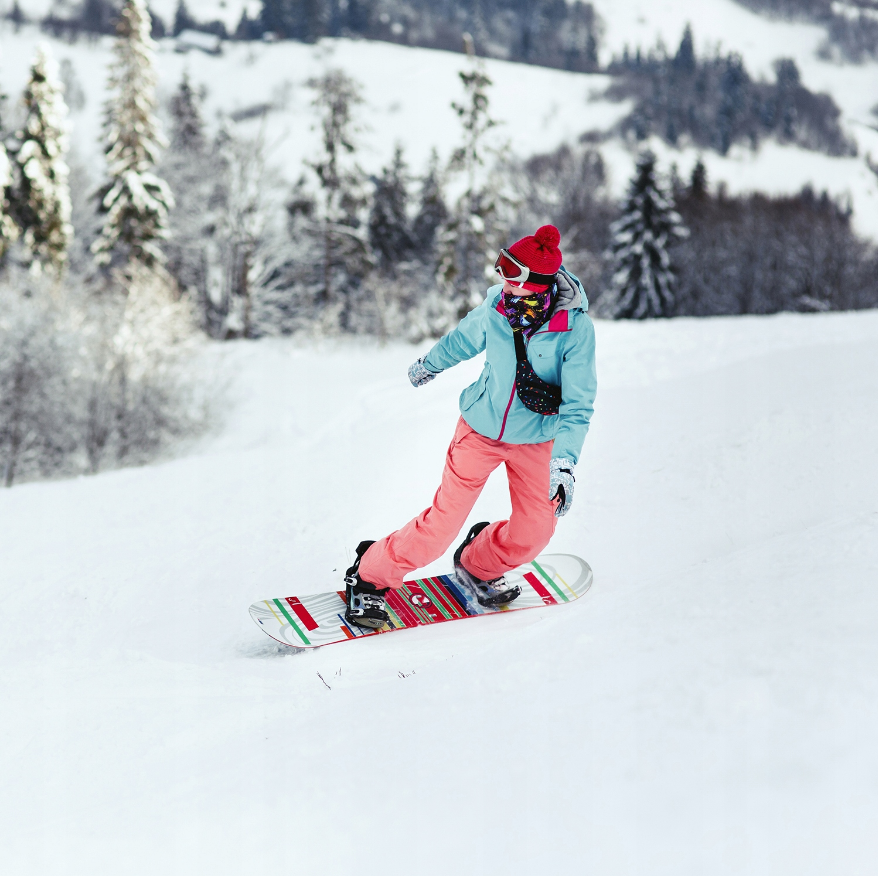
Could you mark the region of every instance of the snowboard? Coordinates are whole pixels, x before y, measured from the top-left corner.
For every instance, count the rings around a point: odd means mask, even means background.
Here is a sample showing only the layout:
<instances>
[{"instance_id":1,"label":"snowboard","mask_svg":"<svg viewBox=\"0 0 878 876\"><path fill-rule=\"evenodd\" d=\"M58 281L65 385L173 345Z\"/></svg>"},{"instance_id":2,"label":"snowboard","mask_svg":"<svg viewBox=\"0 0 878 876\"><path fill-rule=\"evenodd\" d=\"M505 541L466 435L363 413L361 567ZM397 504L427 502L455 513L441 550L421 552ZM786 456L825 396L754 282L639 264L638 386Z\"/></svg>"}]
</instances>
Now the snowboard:
<instances>
[{"instance_id":1,"label":"snowboard","mask_svg":"<svg viewBox=\"0 0 878 876\"><path fill-rule=\"evenodd\" d=\"M406 581L402 588L388 591L385 597L389 620L381 630L361 628L345 620L345 591L341 590L302 596L293 596L262 600L251 605L249 611L255 623L271 638L285 645L300 649L313 648L415 627L487 615L569 603L581 597L591 586L593 574L588 564L578 557L566 554L546 554L506 574L507 580L521 588L521 595L510 604L484 607L452 575L441 575Z\"/></svg>"}]
</instances>

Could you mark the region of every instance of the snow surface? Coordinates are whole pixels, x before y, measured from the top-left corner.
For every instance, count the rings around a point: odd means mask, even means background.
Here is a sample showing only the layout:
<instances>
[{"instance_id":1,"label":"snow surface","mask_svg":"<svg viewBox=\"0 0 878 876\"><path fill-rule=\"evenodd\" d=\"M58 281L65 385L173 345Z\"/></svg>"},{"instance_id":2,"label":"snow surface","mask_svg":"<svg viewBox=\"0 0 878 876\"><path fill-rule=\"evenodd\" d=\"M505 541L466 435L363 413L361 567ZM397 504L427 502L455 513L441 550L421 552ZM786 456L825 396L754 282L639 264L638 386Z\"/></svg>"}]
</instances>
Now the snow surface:
<instances>
[{"instance_id":1,"label":"snow surface","mask_svg":"<svg viewBox=\"0 0 878 876\"><path fill-rule=\"evenodd\" d=\"M187 70L194 83L207 89L206 116L214 124L218 114L257 113L239 122L242 132L254 137L261 129L281 177L291 182L301 174L304 160L314 154L319 139L307 81L330 67L342 67L362 84L366 103L361 112L361 164L372 174L390 159L396 142L403 143L413 173L422 173L434 146L445 159L460 142L459 122L450 104L463 96L457 73L467 65L463 55L360 40L321 40L316 46L296 43L225 43L223 56L209 56L196 51L178 55L171 39L162 41L158 58L159 95L169 97ZM871 112L878 99L878 63L856 65L831 63L816 56L825 31L815 25L777 21L751 12L731 0L599 0L596 4L607 25L604 61L627 46L653 47L659 37L673 51L687 22L693 25L697 52L738 50L752 74L773 78L772 63L780 56L795 58L806 86L830 93L841 108L843 125L860 147L857 158L833 158L797 147L765 142L757 152L737 146L724 158L711 151L702 154L712 183L726 182L730 194L759 190L776 194L797 192L804 184L851 199L856 230L878 240L878 179L864 163L867 153L878 161L878 118ZM513 152L525 156L576 141L584 131L608 131L631 109L628 103L610 103L601 97L609 81L605 76L573 73L490 59L485 63L492 79L491 104L495 117L506 122L497 135L510 141ZM87 96L86 106L71 117L77 153L97 178L104 173L99 139L110 39L90 43L49 40L58 59L70 58ZM37 41L46 39L34 26L16 33L10 24L0 22L0 80L6 93L15 96L22 90ZM608 164L612 195L621 197L633 172L637 147L614 138L600 147ZM685 177L702 152L684 144L677 150L654 138L650 143L667 169L673 161ZM264 122L257 109L269 106Z\"/></svg>"},{"instance_id":2,"label":"snow surface","mask_svg":"<svg viewBox=\"0 0 878 876\"><path fill-rule=\"evenodd\" d=\"M250 621L246 607L259 598L332 588L357 542L398 527L430 502L457 415L456 396L479 372L480 361L467 363L414 391L405 370L426 345L277 340L209 346L203 365L233 403L226 425L186 456L166 463L59 482L27 484L0 492L0 765L0 872L14 874L412 873L816 876L871 873L878 853L878 590L874 587L878 556L878 312L598 324L600 391L570 514L561 520L550 550L584 555L596 570L592 592L573 605L450 624L297 654L274 644ZM502 473L490 480L470 519L499 519L510 507ZM448 570L450 554L429 569Z\"/></svg>"}]
</instances>

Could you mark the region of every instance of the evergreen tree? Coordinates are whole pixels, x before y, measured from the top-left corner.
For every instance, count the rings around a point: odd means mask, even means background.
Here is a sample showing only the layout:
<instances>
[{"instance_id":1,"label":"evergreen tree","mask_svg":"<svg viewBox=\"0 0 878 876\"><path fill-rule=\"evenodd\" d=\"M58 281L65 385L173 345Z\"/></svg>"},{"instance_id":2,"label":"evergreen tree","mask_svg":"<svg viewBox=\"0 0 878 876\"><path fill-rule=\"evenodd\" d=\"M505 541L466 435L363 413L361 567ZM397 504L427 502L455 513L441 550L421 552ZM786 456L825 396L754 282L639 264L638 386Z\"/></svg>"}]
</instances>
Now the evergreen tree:
<instances>
[{"instance_id":1,"label":"evergreen tree","mask_svg":"<svg viewBox=\"0 0 878 876\"><path fill-rule=\"evenodd\" d=\"M59 272L64 265L73 231L70 221L71 208L67 166L65 160L68 144L64 121L67 114L56 64L45 46L39 46L23 96L23 102L26 114L23 127L17 134L18 144L14 157L18 169L19 189L14 200L17 219L32 268L37 272L47 265Z\"/></svg>"},{"instance_id":2,"label":"evergreen tree","mask_svg":"<svg viewBox=\"0 0 878 876\"><path fill-rule=\"evenodd\" d=\"M162 247L167 258L166 267L182 289L198 302L202 326L208 330L212 321L210 311L211 304L208 294L208 238L215 233L216 221L210 203L212 193L220 182L221 170L215 154L208 149L198 94L192 88L187 74L169 102L171 127L170 148L165 152L159 172L175 193L175 204L169 215L169 235Z\"/></svg>"},{"instance_id":3,"label":"evergreen tree","mask_svg":"<svg viewBox=\"0 0 878 876\"><path fill-rule=\"evenodd\" d=\"M708 184L707 171L703 161L699 158L693 168L690 179L689 191L689 195L696 198L700 198L708 194Z\"/></svg>"},{"instance_id":4,"label":"evergreen tree","mask_svg":"<svg viewBox=\"0 0 878 876\"><path fill-rule=\"evenodd\" d=\"M502 233L501 216L504 200L487 166L488 159L498 157L499 151L488 142L488 134L498 124L490 115L487 89L492 84L482 65L476 62L470 71L459 73L468 99L464 104L451 104L461 120L464 133L464 144L453 154L449 167L450 172L463 174L466 188L455 205L440 234L438 276L460 319L481 300Z\"/></svg>"},{"instance_id":5,"label":"evergreen tree","mask_svg":"<svg viewBox=\"0 0 878 876\"><path fill-rule=\"evenodd\" d=\"M777 82L777 88L775 114L775 122L779 124L782 139L790 141L795 139L797 116L796 98L801 88L801 82L799 70L794 60L790 59L778 59L774 65Z\"/></svg>"},{"instance_id":6,"label":"evergreen tree","mask_svg":"<svg viewBox=\"0 0 878 876\"><path fill-rule=\"evenodd\" d=\"M80 17L81 25L86 32L98 34L111 34L113 30L113 24L116 18L116 10L110 0L84 0Z\"/></svg>"},{"instance_id":7,"label":"evergreen tree","mask_svg":"<svg viewBox=\"0 0 878 876\"><path fill-rule=\"evenodd\" d=\"M173 36L177 36L183 31L189 29L193 29L197 26L197 22L192 17L184 0L179 0L175 13L173 28Z\"/></svg>"},{"instance_id":8,"label":"evergreen tree","mask_svg":"<svg viewBox=\"0 0 878 876\"><path fill-rule=\"evenodd\" d=\"M150 35L150 18L144 0L125 0L119 19L108 90L115 92L107 104L104 128L109 179L100 191L100 208L106 215L102 233L92 246L98 264L108 264L115 260L127 262L137 261L148 267L162 262L162 254L157 244L168 236L168 211L173 205L173 197L167 183L153 172L162 140L154 113L156 108L154 61L155 44Z\"/></svg>"},{"instance_id":9,"label":"evergreen tree","mask_svg":"<svg viewBox=\"0 0 878 876\"><path fill-rule=\"evenodd\" d=\"M288 334L313 324L315 317L322 315L320 289L323 272L318 254L322 238L318 201L306 175L302 173L284 204L286 227L273 241L266 259L266 265L262 281L254 291L254 333L256 337L268 334Z\"/></svg>"},{"instance_id":10,"label":"evergreen tree","mask_svg":"<svg viewBox=\"0 0 878 876\"><path fill-rule=\"evenodd\" d=\"M262 0L261 23L265 30L273 32L284 38L296 39L308 42L313 42L320 37L326 35L330 14L328 0Z\"/></svg>"},{"instance_id":11,"label":"evergreen tree","mask_svg":"<svg viewBox=\"0 0 878 876\"><path fill-rule=\"evenodd\" d=\"M258 16L254 20L249 17L247 8L245 5L242 10L241 16L234 32L234 39L239 40L246 41L259 39L265 31Z\"/></svg>"},{"instance_id":12,"label":"evergreen tree","mask_svg":"<svg viewBox=\"0 0 878 876\"><path fill-rule=\"evenodd\" d=\"M433 261L437 234L448 218L448 210L442 190L438 153L433 148L426 176L422 180L418 211L412 226L412 231L418 257L428 264Z\"/></svg>"},{"instance_id":13,"label":"evergreen tree","mask_svg":"<svg viewBox=\"0 0 878 876\"><path fill-rule=\"evenodd\" d=\"M0 92L0 260L2 260L9 247L19 237L19 232L12 215L13 209L12 201L14 186L13 172L14 168L13 164L10 160L5 146L2 137L5 132L2 121L2 111L5 107L6 95Z\"/></svg>"},{"instance_id":14,"label":"evergreen tree","mask_svg":"<svg viewBox=\"0 0 878 876\"><path fill-rule=\"evenodd\" d=\"M321 150L306 166L314 173L301 176L286 203L286 231L270 242L257 287L254 291L254 333L259 334L289 333L305 326L328 332L374 330L377 291L367 282L375 263L370 250L365 177L357 162L356 110L362 102L359 85L341 70L331 70L307 83L315 92L312 104L320 117Z\"/></svg>"},{"instance_id":15,"label":"evergreen tree","mask_svg":"<svg viewBox=\"0 0 878 876\"><path fill-rule=\"evenodd\" d=\"M397 145L391 163L382 171L382 175L376 180L368 224L370 244L382 273L393 276L399 263L408 260L413 253L414 241L408 216L408 176L401 145Z\"/></svg>"},{"instance_id":16,"label":"evergreen tree","mask_svg":"<svg viewBox=\"0 0 878 876\"><path fill-rule=\"evenodd\" d=\"M732 54L726 59L725 66L720 83L720 103L717 114L717 145L721 154L727 154L738 133L739 125L745 110L747 92L750 85L750 79L740 56Z\"/></svg>"},{"instance_id":17,"label":"evergreen tree","mask_svg":"<svg viewBox=\"0 0 878 876\"><path fill-rule=\"evenodd\" d=\"M207 311L211 334L225 339L254 336L253 297L264 278L269 236L268 221L269 178L262 133L253 140L239 138L225 126L219 133L209 157L215 182L209 200L211 232L204 238L208 255L205 259L209 276Z\"/></svg>"},{"instance_id":18,"label":"evergreen tree","mask_svg":"<svg viewBox=\"0 0 878 876\"><path fill-rule=\"evenodd\" d=\"M692 75L696 70L697 65L694 47L694 41L691 26L687 24L676 55L673 60L673 66L676 71L685 75Z\"/></svg>"},{"instance_id":19,"label":"evergreen tree","mask_svg":"<svg viewBox=\"0 0 878 876\"><path fill-rule=\"evenodd\" d=\"M589 72L597 70L599 66L598 49L600 34L600 23L593 6L582 2L582 0L576 0L566 7L566 20L552 31L558 34L564 51L564 68L580 72Z\"/></svg>"},{"instance_id":20,"label":"evergreen tree","mask_svg":"<svg viewBox=\"0 0 878 876\"><path fill-rule=\"evenodd\" d=\"M28 21L20 6L18 0L14 0L12 8L6 17L14 24L15 32L18 33L22 25Z\"/></svg>"},{"instance_id":21,"label":"evergreen tree","mask_svg":"<svg viewBox=\"0 0 878 876\"><path fill-rule=\"evenodd\" d=\"M170 110L172 119L171 146L172 151L181 150L188 153L196 155L204 151L205 145L205 128L200 106L200 98L193 89L189 80L188 73L184 73L183 77L177 91L173 96L170 103Z\"/></svg>"},{"instance_id":22,"label":"evergreen tree","mask_svg":"<svg viewBox=\"0 0 878 876\"><path fill-rule=\"evenodd\" d=\"M319 249L322 265L322 279L319 299L325 304L331 303L337 294L346 295L351 291L350 287L366 270L366 242L360 229L360 214L365 201L362 189L364 175L356 161L356 127L354 116L356 109L363 101L358 84L341 70L332 70L308 83L316 92L313 104L321 115L322 153L310 166L316 174L321 191L321 215L319 219ZM341 325L346 326L348 306L342 306Z\"/></svg>"},{"instance_id":23,"label":"evergreen tree","mask_svg":"<svg viewBox=\"0 0 878 876\"><path fill-rule=\"evenodd\" d=\"M51 312L51 298L43 287L29 288L28 278L18 276L13 282L0 287L0 445L0 483L9 488L21 473L41 471L48 474L59 467L77 410L69 400L68 366L72 363L65 361L66 348L59 341L59 328Z\"/></svg>"},{"instance_id":24,"label":"evergreen tree","mask_svg":"<svg viewBox=\"0 0 878 876\"><path fill-rule=\"evenodd\" d=\"M643 318L671 316L674 305L674 277L668 250L673 243L689 235L674 207L672 197L658 180L656 170L656 156L649 150L640 155L624 207L622 217L611 225L612 241L609 249L614 268L611 307L614 318Z\"/></svg>"},{"instance_id":25,"label":"evergreen tree","mask_svg":"<svg viewBox=\"0 0 878 876\"><path fill-rule=\"evenodd\" d=\"M11 195L13 181L12 172L12 164L9 159L4 145L0 141L0 259L2 259L11 244L18 239L19 232L11 214L12 210Z\"/></svg>"}]
</instances>

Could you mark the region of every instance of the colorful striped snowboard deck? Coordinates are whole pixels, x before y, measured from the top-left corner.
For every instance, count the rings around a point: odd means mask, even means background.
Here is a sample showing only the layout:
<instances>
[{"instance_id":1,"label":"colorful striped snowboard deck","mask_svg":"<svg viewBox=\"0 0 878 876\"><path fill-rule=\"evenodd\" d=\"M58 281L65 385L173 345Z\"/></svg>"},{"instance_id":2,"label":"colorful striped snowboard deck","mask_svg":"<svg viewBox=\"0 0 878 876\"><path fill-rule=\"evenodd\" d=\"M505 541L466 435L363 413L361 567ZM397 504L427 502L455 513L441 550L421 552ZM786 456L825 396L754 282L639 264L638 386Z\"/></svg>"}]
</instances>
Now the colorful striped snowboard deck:
<instances>
[{"instance_id":1,"label":"colorful striped snowboard deck","mask_svg":"<svg viewBox=\"0 0 878 876\"><path fill-rule=\"evenodd\" d=\"M251 617L266 634L280 643L297 648L311 648L391 632L396 630L490 614L516 611L571 602L583 595L591 586L593 574L588 564L577 556L562 554L546 554L508 573L507 579L521 587L522 594L511 604L491 608L483 607L458 583L453 575L443 575L408 581L402 589L388 592L386 599L390 621L380 630L363 629L345 621L345 595L343 590L298 597L294 596L260 601L250 606Z\"/></svg>"}]
</instances>

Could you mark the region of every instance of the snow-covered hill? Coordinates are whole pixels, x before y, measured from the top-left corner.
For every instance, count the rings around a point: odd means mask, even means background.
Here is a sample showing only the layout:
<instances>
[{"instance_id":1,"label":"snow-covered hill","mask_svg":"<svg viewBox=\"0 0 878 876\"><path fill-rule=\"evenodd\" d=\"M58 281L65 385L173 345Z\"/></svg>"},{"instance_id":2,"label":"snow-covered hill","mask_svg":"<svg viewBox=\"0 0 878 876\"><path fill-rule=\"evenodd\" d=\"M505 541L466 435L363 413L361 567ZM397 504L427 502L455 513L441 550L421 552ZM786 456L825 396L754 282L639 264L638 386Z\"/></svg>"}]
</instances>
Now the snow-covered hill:
<instances>
[{"instance_id":1,"label":"snow-covered hill","mask_svg":"<svg viewBox=\"0 0 878 876\"><path fill-rule=\"evenodd\" d=\"M457 393L479 372L480 362L466 363L416 392L404 372L419 350L403 345L274 341L214 346L207 360L218 382L229 381L234 408L225 427L182 460L62 482L27 484L0 493L0 765L0 871L18 876L115 872L129 874L366 873L802 875L868 873L876 857L878 693L878 475L873 458L878 436L878 313L597 324L601 391L570 514L561 522L551 548L585 555L596 569L593 592L574 605L409 632L302 654L283 653L254 626L245 609L258 597L331 588L360 538L380 536L424 507L432 496L455 419ZM509 509L503 474L498 472L479 501L471 520L498 518Z\"/></svg>"},{"instance_id":2,"label":"snow-covered hill","mask_svg":"<svg viewBox=\"0 0 878 876\"><path fill-rule=\"evenodd\" d=\"M269 105L263 134L288 179L295 180L301 172L303 160L313 155L319 140L308 81L330 67L342 67L362 84L366 103L360 115L363 166L375 172L390 157L396 143L401 141L415 170L422 170L434 146L446 158L461 140L460 123L450 103L463 97L458 72L467 68L466 58L459 54L356 40L325 40L315 46L298 43L226 43L223 56L216 57L197 52L176 54L173 40L163 40L158 57L159 92L168 97L186 73L207 92L206 117L213 122L219 112L241 118L245 130L254 136L263 124L260 110ZM504 133L523 156L576 139L584 130L609 128L627 112L627 106L589 98L607 88L609 78L499 62L488 63L495 86L491 94L493 114L507 123ZM107 37L91 44L84 41L71 45L51 40L57 58L69 57L87 95L86 106L72 118L78 148L98 170L100 153L97 148L111 40ZM35 46L46 37L30 27L15 35L10 27L0 29L1 75L5 90L17 95L24 85ZM527 125L518 124L522 106L535 107Z\"/></svg>"},{"instance_id":3,"label":"snow-covered hill","mask_svg":"<svg viewBox=\"0 0 878 876\"><path fill-rule=\"evenodd\" d=\"M413 171L422 171L434 146L446 157L459 142L459 122L449 104L461 96L457 72L466 66L462 55L365 41L324 40L314 47L296 43L260 44L226 43L223 56L175 53L173 40L164 40L159 58L160 90L167 97L185 72L207 89L207 115L213 121L219 112L236 115L243 130L254 136L262 126L274 160L287 180L295 180L318 142L308 80L331 66L341 66L362 83L366 102L362 114L362 165L374 173L388 160L397 141L403 143ZM725 181L731 193L757 189L772 193L795 192L805 184L852 198L856 228L878 240L878 179L866 166L865 155L878 156L878 119L871 111L878 101L878 64L839 65L819 59L816 51L825 33L815 25L775 21L755 14L731 0L693 3L689 0L597 0L596 5L607 25L603 60L627 46L652 47L660 37L671 48L677 45L686 22L692 23L699 55L717 47L740 52L751 73L772 78L772 62L779 57L794 57L808 89L829 92L842 110L844 126L861 151L857 158L835 158L767 141L757 153L738 145L725 158L710 152L703 156L712 181ZM608 78L490 60L486 63L494 84L491 94L494 115L506 124L499 131L522 157L576 140L584 131L608 131L631 107L602 99ZM86 94L86 105L71 118L78 153L98 175L102 170L98 139L110 42L106 38L96 43L51 41L57 58L69 58ZM17 33L5 21L0 26L0 83L12 97L21 92L36 42L46 37L30 26ZM610 168L612 192L621 195L632 172L635 149L616 138L601 147ZM674 161L685 175L700 155L696 148L673 149L656 140L651 143L666 168ZM259 109L271 108L263 123Z\"/></svg>"},{"instance_id":4,"label":"snow-covered hill","mask_svg":"<svg viewBox=\"0 0 878 876\"><path fill-rule=\"evenodd\" d=\"M584 555L596 570L593 592L575 605L448 625L295 655L271 643L249 619L246 607L257 598L334 588L356 542L398 527L430 502L456 418L457 396L482 363L468 362L415 392L404 373L421 349L351 340L270 340L210 345L203 360L206 383L227 389L229 414L217 431L171 462L70 480L22 485L0 492L0 874L82 874L414 873L799 876L870 873L876 858L878 694L878 470L873 463L878 434L878 312L843 314L597 324L600 390L571 513L560 524L551 549ZM363 165L375 171L401 140L416 172L435 145L446 156L457 142L460 55L339 39L318 44L229 44L221 57L176 54L168 41L159 54L160 89L169 95L185 71L206 88L209 118L270 104L265 133L284 182L294 179L316 141L307 79L341 65L364 85ZM834 66L816 58L819 29L759 18L729 0L595 0L608 25L606 52L676 40L689 20L700 51L713 43L742 52L751 71L767 73L775 56L795 56L808 88L832 91L861 155L843 160L776 144L705 157L711 180L739 190L793 191L805 183L852 196L859 227L878 238L878 183L863 159L878 143L869 109L878 99L878 65ZM629 109L600 98L608 79L490 60L493 108L520 155L549 149L590 129L607 130ZM110 41L51 42L57 59L70 59L87 101L71 116L78 155L99 173L98 135ZM40 33L0 23L0 84L13 97L20 93ZM632 171L633 150L617 139L601 144L618 194ZM494 475L469 522L508 513L504 475ZM687 173L697 155L654 143L666 168L673 160ZM254 116L239 123L251 135L262 123ZM450 554L429 569L447 571Z\"/></svg>"}]
</instances>

